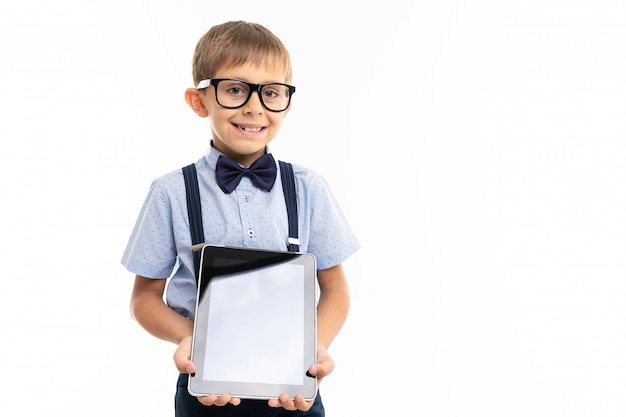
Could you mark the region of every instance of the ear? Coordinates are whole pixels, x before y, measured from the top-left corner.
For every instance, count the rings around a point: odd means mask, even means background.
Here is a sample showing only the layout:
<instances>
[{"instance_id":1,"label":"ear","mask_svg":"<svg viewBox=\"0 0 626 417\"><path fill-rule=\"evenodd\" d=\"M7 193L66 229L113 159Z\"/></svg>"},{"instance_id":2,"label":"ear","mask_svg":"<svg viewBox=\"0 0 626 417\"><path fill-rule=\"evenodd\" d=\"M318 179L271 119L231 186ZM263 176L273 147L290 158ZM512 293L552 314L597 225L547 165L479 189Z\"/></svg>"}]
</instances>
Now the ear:
<instances>
[{"instance_id":1,"label":"ear","mask_svg":"<svg viewBox=\"0 0 626 417\"><path fill-rule=\"evenodd\" d=\"M188 88L185 92L185 99L187 103L194 112L200 117L208 117L208 112L202 100L202 96L199 90L195 88Z\"/></svg>"}]
</instances>

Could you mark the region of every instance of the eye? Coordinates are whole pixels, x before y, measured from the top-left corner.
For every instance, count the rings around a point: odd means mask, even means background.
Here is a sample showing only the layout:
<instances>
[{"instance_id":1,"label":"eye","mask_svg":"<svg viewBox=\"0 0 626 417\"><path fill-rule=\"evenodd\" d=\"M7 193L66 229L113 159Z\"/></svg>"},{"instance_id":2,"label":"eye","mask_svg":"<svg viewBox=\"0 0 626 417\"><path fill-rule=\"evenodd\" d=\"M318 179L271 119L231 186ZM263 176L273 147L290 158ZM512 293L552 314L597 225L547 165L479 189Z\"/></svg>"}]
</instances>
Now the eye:
<instances>
[{"instance_id":1,"label":"eye","mask_svg":"<svg viewBox=\"0 0 626 417\"><path fill-rule=\"evenodd\" d=\"M229 94L236 95L246 94L245 93L242 87L232 86L234 87L231 87L227 90Z\"/></svg>"},{"instance_id":2,"label":"eye","mask_svg":"<svg viewBox=\"0 0 626 417\"><path fill-rule=\"evenodd\" d=\"M230 96L247 96L248 92L248 87L244 83L233 81L227 80L220 83L220 87L224 92Z\"/></svg>"},{"instance_id":3,"label":"eye","mask_svg":"<svg viewBox=\"0 0 626 417\"><path fill-rule=\"evenodd\" d=\"M270 90L265 90L264 89L263 94L266 98L274 98L278 96L278 94L276 91Z\"/></svg>"},{"instance_id":4,"label":"eye","mask_svg":"<svg viewBox=\"0 0 626 417\"><path fill-rule=\"evenodd\" d=\"M271 84L263 87L262 93L264 98L271 99L278 99L288 97L288 92L285 87L279 84Z\"/></svg>"}]
</instances>

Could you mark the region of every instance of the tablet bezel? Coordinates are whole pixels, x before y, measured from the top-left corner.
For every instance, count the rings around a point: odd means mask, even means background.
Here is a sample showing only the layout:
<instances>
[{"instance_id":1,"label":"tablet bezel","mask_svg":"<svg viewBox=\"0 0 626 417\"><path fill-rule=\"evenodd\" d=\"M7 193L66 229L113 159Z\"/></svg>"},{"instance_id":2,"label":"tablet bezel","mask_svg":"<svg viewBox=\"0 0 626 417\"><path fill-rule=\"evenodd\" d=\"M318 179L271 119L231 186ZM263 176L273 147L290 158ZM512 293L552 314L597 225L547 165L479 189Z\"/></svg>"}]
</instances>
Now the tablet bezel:
<instances>
[{"instance_id":1,"label":"tablet bezel","mask_svg":"<svg viewBox=\"0 0 626 417\"><path fill-rule=\"evenodd\" d=\"M317 280L315 257L311 254L299 252L275 251L211 245L203 245L201 249L201 262L196 303L196 314L194 324L191 359L196 367L196 373L189 377L188 390L192 396L203 396L211 394L220 395L226 393L238 398L264 399L275 398L284 392L293 398L299 393L307 400L313 400L317 393L317 379L307 375L308 368L316 362ZM232 277L255 278L250 276L251 271L261 271L268 268L278 267L282 264L301 265L302 277L289 276L288 279L302 279L302 294L294 294L293 297L302 297L302 327L293 331L301 331L303 349L301 361L302 369L291 369L290 372L301 372L302 383L273 382L269 383L259 382L258 375L241 378L241 369L236 381L214 380L204 374L206 355L211 335L207 335L209 323L209 310L211 306L212 278L215 282ZM275 343L275 338L279 337L288 340L291 335L288 328L273 328L271 323L267 323L267 331L263 333ZM293 315L293 311L285 311L280 313ZM267 360L277 361L277 358L268 356ZM214 266L217 259L223 266ZM235 266L225 267L224 262ZM233 364L238 358L231 358ZM253 319L258 320L258 313Z\"/></svg>"}]
</instances>

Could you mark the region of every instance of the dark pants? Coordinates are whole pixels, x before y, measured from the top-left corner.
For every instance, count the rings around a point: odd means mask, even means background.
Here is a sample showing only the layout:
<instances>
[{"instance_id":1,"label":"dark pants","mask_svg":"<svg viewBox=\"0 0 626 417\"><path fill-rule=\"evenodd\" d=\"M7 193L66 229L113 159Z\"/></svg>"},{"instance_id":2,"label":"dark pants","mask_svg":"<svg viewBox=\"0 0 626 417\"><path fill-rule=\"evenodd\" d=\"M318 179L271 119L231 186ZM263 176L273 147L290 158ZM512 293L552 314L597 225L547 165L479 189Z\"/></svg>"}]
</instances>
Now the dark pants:
<instances>
[{"instance_id":1,"label":"dark pants","mask_svg":"<svg viewBox=\"0 0 626 417\"><path fill-rule=\"evenodd\" d=\"M189 394L187 387L188 381L188 374L180 374L178 379L175 400L175 417L197 417L199 416L216 417L296 417L300 416L307 417L325 417L325 412L319 392L316 397L313 405L310 410L306 412L298 411L289 411L282 408L272 408L267 405L267 400L262 400L242 399L240 404L237 407L230 404L223 406L205 406L199 402L197 398Z\"/></svg>"}]
</instances>

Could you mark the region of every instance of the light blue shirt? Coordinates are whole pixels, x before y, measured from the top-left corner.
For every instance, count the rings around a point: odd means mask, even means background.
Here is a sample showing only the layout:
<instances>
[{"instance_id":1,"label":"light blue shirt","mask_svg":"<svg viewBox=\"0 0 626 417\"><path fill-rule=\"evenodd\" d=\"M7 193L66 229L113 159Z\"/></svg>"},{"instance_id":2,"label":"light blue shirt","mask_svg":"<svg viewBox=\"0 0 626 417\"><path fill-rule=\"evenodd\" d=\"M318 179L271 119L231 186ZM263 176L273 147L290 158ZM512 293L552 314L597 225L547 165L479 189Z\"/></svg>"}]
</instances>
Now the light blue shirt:
<instances>
[{"instance_id":1,"label":"light blue shirt","mask_svg":"<svg viewBox=\"0 0 626 417\"><path fill-rule=\"evenodd\" d=\"M193 260L184 179L181 169L177 169L153 181L127 245L121 262L131 273L150 278L170 279L166 292L166 301L169 306L186 317L194 318L196 294L196 283ZM279 172L275 183L270 193L259 189L246 176L231 194L225 194L215 182L215 168L220 152L211 147L205 156L196 162L201 201L204 234L206 243L249 248L287 251L288 225L286 206ZM343 262L359 249L359 244L329 187L323 177L309 169L293 163L297 197L300 251L314 254L318 269L326 269Z\"/></svg>"}]
</instances>

